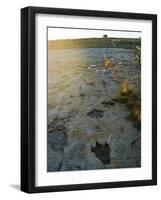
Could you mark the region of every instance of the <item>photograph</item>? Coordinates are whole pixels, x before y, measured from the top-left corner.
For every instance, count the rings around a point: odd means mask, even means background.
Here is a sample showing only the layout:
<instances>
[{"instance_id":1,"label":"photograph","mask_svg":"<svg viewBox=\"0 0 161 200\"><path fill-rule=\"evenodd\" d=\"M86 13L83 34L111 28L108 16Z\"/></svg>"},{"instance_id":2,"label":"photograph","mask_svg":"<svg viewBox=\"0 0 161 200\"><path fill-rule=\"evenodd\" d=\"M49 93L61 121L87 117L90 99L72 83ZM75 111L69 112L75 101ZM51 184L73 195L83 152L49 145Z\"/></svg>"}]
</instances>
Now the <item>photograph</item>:
<instances>
[{"instance_id":1,"label":"photograph","mask_svg":"<svg viewBox=\"0 0 161 200\"><path fill-rule=\"evenodd\" d=\"M156 185L157 181L157 15L153 14L117 12L106 11L39 7L26 7L21 10L21 100L21 113L22 117L21 128L21 190L30 193L66 191L124 187Z\"/></svg>"},{"instance_id":2,"label":"photograph","mask_svg":"<svg viewBox=\"0 0 161 200\"><path fill-rule=\"evenodd\" d=\"M141 91L141 51L142 31L126 30L100 29L67 27L49 26L47 28L47 111L47 172L79 171L82 170L105 170L123 168L141 168Z\"/></svg>"}]
</instances>

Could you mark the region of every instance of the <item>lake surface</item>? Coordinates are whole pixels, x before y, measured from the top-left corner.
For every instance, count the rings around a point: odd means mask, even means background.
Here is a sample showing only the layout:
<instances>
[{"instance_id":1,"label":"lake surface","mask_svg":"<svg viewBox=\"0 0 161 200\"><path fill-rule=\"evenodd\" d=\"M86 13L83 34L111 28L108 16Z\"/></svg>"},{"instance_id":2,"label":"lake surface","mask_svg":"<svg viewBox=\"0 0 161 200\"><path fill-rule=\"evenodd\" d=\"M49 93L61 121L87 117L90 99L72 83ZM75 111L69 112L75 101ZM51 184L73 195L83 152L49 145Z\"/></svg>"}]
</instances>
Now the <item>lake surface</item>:
<instances>
[{"instance_id":1,"label":"lake surface","mask_svg":"<svg viewBox=\"0 0 161 200\"><path fill-rule=\"evenodd\" d=\"M48 162L47 160L48 171L61 171L80 170L101 169L116 168L141 167L141 136L140 132L128 118L129 114L129 110L125 104L117 103L112 101L113 97L118 94L119 84L114 78L111 70L104 69L102 64L105 56L115 63L123 77L131 83L134 87L136 94L140 97L140 92L141 82L140 78L141 68L137 63L135 57L134 50L129 49L107 48L88 48L84 49L71 49L49 50L48 53Z\"/></svg>"}]
</instances>

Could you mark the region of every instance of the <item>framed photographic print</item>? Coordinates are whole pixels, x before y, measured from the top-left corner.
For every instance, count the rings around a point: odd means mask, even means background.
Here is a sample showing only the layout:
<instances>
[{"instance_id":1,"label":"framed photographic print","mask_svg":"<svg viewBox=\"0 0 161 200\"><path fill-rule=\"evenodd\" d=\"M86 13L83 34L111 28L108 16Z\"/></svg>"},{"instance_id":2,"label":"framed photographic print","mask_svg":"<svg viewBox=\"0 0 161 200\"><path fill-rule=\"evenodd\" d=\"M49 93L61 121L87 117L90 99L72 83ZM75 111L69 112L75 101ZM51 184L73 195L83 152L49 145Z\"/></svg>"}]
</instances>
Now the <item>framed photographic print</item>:
<instances>
[{"instance_id":1,"label":"framed photographic print","mask_svg":"<svg viewBox=\"0 0 161 200\"><path fill-rule=\"evenodd\" d=\"M21 8L21 190L29 193L106 188L157 185L157 16L153 14L145 14L69 9L34 7Z\"/></svg>"}]
</instances>

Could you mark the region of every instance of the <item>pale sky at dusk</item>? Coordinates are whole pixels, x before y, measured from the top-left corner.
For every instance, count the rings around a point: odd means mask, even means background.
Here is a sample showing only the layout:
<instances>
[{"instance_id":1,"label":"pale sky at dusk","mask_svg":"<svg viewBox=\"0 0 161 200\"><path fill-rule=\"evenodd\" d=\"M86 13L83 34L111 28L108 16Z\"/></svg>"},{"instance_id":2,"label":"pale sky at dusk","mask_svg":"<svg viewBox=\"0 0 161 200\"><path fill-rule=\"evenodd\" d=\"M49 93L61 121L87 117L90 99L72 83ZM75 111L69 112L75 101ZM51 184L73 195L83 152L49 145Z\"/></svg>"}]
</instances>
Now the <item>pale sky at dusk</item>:
<instances>
[{"instance_id":1,"label":"pale sky at dusk","mask_svg":"<svg viewBox=\"0 0 161 200\"><path fill-rule=\"evenodd\" d=\"M65 39L82 38L90 38L101 37L105 34L109 35L108 36L108 37L112 37L135 38L141 37L141 32L136 32L130 31L132 32L126 31L122 31L100 30L89 30L79 29L61 28L48 28L48 40Z\"/></svg>"}]
</instances>

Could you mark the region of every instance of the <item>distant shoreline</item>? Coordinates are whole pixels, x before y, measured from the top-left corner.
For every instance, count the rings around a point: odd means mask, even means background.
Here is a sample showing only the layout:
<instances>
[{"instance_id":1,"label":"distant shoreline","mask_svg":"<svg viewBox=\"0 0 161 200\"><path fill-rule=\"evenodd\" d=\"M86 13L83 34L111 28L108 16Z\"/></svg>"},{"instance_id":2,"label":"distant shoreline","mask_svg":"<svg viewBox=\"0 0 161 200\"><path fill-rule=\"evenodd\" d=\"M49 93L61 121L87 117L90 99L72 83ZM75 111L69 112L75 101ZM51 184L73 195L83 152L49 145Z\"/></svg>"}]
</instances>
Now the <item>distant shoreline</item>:
<instances>
[{"instance_id":1,"label":"distant shoreline","mask_svg":"<svg viewBox=\"0 0 161 200\"><path fill-rule=\"evenodd\" d=\"M141 38L110 38L106 37L108 38L89 38L71 39L51 40L48 41L48 48L49 50L56 49L60 49L77 48L122 48L133 49L137 46L141 46Z\"/></svg>"}]
</instances>

